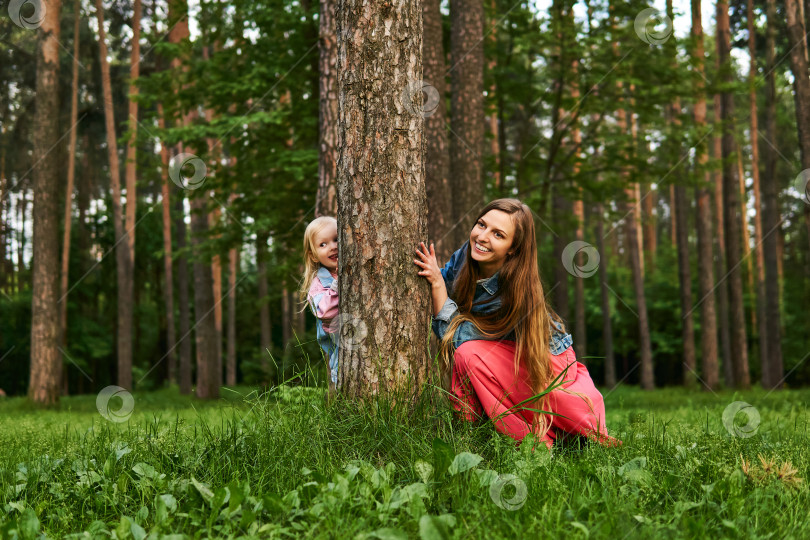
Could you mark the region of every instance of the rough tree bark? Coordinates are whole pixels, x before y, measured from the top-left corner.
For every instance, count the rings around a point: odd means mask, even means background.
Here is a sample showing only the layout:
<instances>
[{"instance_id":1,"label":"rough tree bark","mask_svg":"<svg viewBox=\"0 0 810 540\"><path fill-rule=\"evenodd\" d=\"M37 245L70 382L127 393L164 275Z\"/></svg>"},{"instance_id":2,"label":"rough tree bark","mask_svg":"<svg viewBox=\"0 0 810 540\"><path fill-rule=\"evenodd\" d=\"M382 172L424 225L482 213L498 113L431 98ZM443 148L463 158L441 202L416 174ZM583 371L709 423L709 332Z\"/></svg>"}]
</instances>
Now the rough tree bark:
<instances>
[{"instance_id":1,"label":"rough tree bark","mask_svg":"<svg viewBox=\"0 0 810 540\"><path fill-rule=\"evenodd\" d=\"M725 229L727 275L729 290L731 356L735 386L742 389L750 387L750 376L749 372L741 268L741 225L738 170L735 158L738 151L735 139L734 104L734 95L726 89L721 94L723 176L723 191L725 207ZM730 55L729 7L727 0L717 0L717 45L721 79L726 83L731 82Z\"/></svg>"},{"instance_id":2,"label":"rough tree bark","mask_svg":"<svg viewBox=\"0 0 810 540\"><path fill-rule=\"evenodd\" d=\"M711 176L706 167L708 162L708 147L702 142L696 146L696 158L698 174L702 174L702 184L696 187L696 225L698 240L698 276L701 313L701 356L702 378L707 390L714 390L719 382L717 327L714 292L711 201L708 186L711 182ZM706 95L703 77L705 73L704 40L702 23L701 0L692 0L691 5L692 22L691 33L694 44L693 56L696 63L696 69L701 76L696 78L696 86L694 93L696 101L693 110L695 126L700 134L706 130Z\"/></svg>"},{"instance_id":3,"label":"rough tree bark","mask_svg":"<svg viewBox=\"0 0 810 540\"><path fill-rule=\"evenodd\" d=\"M403 389L418 393L426 376L428 362L429 294L426 283L416 275L413 250L427 235L424 151L424 119L421 113L422 93L407 91L422 82L422 8L420 0L391 4L384 0L342 0L338 10L338 77L339 101L338 223L342 255L339 262L339 291L341 302L338 390L357 396ZM478 56L479 63L463 61L458 67L464 73L475 63L481 72L483 59ZM412 97L415 107L403 103ZM477 117L484 113L479 105Z\"/></svg>"},{"instance_id":4,"label":"rough tree bark","mask_svg":"<svg viewBox=\"0 0 810 540\"><path fill-rule=\"evenodd\" d=\"M338 0L320 0L319 25L319 141L319 178L316 202L316 216L335 216L337 211L336 186L336 172L338 153L337 142L338 110L338 101L336 84L336 61L337 49L335 27L335 8Z\"/></svg>"},{"instance_id":5,"label":"rough tree bark","mask_svg":"<svg viewBox=\"0 0 810 540\"><path fill-rule=\"evenodd\" d=\"M484 61L483 52L483 27L484 13L482 1L450 0L451 22L451 102L450 179L453 189L454 246L459 246L467 240L477 213L484 203L483 175L484 121L483 80Z\"/></svg>"},{"instance_id":6,"label":"rough tree bark","mask_svg":"<svg viewBox=\"0 0 810 540\"><path fill-rule=\"evenodd\" d=\"M443 44L442 19L439 0L423 0L423 29L424 93L423 97L428 107L424 111L426 151L425 162L425 182L428 204L428 236L431 242L435 242L436 255L440 263L446 262L455 249L460 247L454 243L456 236L451 230L453 223L453 208L450 191L450 157L447 137L446 84L446 64Z\"/></svg>"},{"instance_id":7,"label":"rough tree bark","mask_svg":"<svg viewBox=\"0 0 810 540\"><path fill-rule=\"evenodd\" d=\"M58 220L59 163L57 152L50 152L58 142L59 92L59 46L61 0L45 0L43 4L45 15L37 34L36 103L33 134L33 156L37 165L33 171L34 203L32 311L30 353L30 380L28 390L28 397L36 403L51 404L58 402L61 371L61 358L58 351L59 327L59 310L57 302L59 257Z\"/></svg>"},{"instance_id":8,"label":"rough tree bark","mask_svg":"<svg viewBox=\"0 0 810 540\"><path fill-rule=\"evenodd\" d=\"M783 361L781 343L781 324L780 303L779 240L781 236L781 223L778 199L778 180L776 176L777 151L768 144L765 154L765 174L762 182L763 196L763 251L765 271L766 327L768 337L767 360L763 354L763 364L767 365L769 372L767 380L763 372L763 385L772 388L781 388L783 381ZM775 79L776 57L775 51L776 31L776 0L767 0L766 61L766 90L765 127L768 140L776 140L776 98Z\"/></svg>"},{"instance_id":9,"label":"rough tree bark","mask_svg":"<svg viewBox=\"0 0 810 540\"><path fill-rule=\"evenodd\" d=\"M114 227L116 243L115 249L116 255L118 297L117 306L117 382L120 387L132 389L132 348L133 292L132 277L129 271L131 264L129 242L123 216L119 161L115 124L109 64L107 58L106 33L104 29L104 14L101 0L95 0L96 11L98 23L100 60L109 163Z\"/></svg>"}]
</instances>

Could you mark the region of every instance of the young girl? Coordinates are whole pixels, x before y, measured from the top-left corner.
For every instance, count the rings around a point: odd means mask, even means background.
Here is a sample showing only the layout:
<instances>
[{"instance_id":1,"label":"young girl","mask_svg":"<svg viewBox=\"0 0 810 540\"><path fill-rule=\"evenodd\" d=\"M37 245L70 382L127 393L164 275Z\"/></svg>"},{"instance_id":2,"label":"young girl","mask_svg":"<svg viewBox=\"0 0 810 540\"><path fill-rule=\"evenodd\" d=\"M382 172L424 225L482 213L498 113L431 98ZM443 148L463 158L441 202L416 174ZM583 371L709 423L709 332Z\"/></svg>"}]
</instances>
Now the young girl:
<instances>
[{"instance_id":1,"label":"young girl","mask_svg":"<svg viewBox=\"0 0 810 540\"><path fill-rule=\"evenodd\" d=\"M477 217L469 239L440 270L432 243L429 252L422 242L414 262L422 269L417 273L431 284L434 331L440 339L443 358L452 357L452 391L454 406L467 421L484 413L493 420L496 429L520 441L530 432L535 433L550 448L554 438L566 433L586 436L610 445L618 442L607 434L604 403L585 366L577 361L568 335L558 316L547 306L538 268L534 223L529 207L515 199L498 199L488 204ZM545 391L554 380L559 386L535 401L530 399ZM551 417L536 410L554 413Z\"/></svg>"},{"instance_id":2,"label":"young girl","mask_svg":"<svg viewBox=\"0 0 810 540\"><path fill-rule=\"evenodd\" d=\"M306 301L316 318L317 338L328 360L331 381L333 385L337 382L339 327L338 320L338 283L337 279L338 245L337 223L334 218L323 216L315 219L306 227L303 247L305 270L300 291L301 302Z\"/></svg>"}]
</instances>

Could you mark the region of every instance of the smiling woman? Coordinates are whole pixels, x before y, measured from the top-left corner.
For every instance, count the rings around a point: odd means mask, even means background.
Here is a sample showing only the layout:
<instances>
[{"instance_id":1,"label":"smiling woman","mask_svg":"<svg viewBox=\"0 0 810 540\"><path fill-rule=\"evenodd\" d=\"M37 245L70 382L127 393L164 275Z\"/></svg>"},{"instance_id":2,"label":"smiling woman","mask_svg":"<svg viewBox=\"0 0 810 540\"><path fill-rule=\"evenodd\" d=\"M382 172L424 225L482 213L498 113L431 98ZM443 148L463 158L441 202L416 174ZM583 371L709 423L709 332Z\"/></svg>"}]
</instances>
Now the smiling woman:
<instances>
[{"instance_id":1,"label":"smiling woman","mask_svg":"<svg viewBox=\"0 0 810 540\"><path fill-rule=\"evenodd\" d=\"M533 218L529 207L515 199L498 199L488 204L478 216L467 241L440 270L432 244L429 251L422 242L414 261L421 270L417 273L430 282L434 316L433 329L441 340L442 356L448 361L452 355L452 392L455 408L468 420L483 414L492 419L497 429L520 441L530 432L536 433L550 448L554 439L563 432L578 434L609 444L618 442L606 433L604 403L585 366L575 359L571 338L560 319L546 303L537 263L537 248Z\"/></svg>"}]
</instances>

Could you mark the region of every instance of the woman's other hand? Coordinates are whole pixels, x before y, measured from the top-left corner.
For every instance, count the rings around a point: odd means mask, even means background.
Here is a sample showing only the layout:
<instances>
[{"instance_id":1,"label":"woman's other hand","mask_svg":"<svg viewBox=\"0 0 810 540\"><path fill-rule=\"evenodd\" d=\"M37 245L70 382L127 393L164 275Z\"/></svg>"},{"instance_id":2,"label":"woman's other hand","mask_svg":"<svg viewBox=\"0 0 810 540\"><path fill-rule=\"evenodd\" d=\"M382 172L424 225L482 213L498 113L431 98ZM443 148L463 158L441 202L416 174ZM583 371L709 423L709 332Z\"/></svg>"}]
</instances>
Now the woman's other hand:
<instances>
[{"instance_id":1,"label":"woman's other hand","mask_svg":"<svg viewBox=\"0 0 810 540\"><path fill-rule=\"evenodd\" d=\"M434 244L430 243L430 250L425 246L424 242L420 242L419 246L415 251L418 257L417 259L414 259L414 263L421 268L417 275L424 277L430 283L433 288L444 284L444 280L442 276L441 271L436 258Z\"/></svg>"}]
</instances>

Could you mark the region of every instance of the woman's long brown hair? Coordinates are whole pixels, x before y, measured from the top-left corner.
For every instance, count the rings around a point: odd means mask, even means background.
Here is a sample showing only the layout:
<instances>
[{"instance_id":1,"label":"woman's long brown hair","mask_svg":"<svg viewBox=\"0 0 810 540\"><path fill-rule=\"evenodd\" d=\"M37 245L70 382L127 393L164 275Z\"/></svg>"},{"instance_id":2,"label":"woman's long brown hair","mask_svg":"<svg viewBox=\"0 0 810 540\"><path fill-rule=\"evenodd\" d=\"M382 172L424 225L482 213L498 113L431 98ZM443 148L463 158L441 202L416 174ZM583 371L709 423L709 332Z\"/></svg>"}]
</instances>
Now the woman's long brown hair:
<instances>
[{"instance_id":1,"label":"woman's long brown hair","mask_svg":"<svg viewBox=\"0 0 810 540\"><path fill-rule=\"evenodd\" d=\"M441 342L442 357L447 367L454 353L453 337L461 322L470 321L485 336L492 339L503 338L514 330L516 343L514 367L517 376L521 357L529 376L529 383L534 395L543 394L553 379L549 346L551 337L550 324L552 319L562 322L545 301L545 296L538 269L535 227L531 211L527 205L516 199L497 199L486 205L476 218L475 223L491 210L499 210L510 215L515 228L511 251L499 272L497 297L501 298L501 307L496 311L484 314L472 312L475 291L480 272L479 264L471 256L471 245L467 250L465 260L455 278L450 296L458 305L460 313L450 324ZM550 422L545 414L535 414L537 433L542 436L549 430ZM548 395L545 394L528 407L544 410Z\"/></svg>"}]
</instances>

